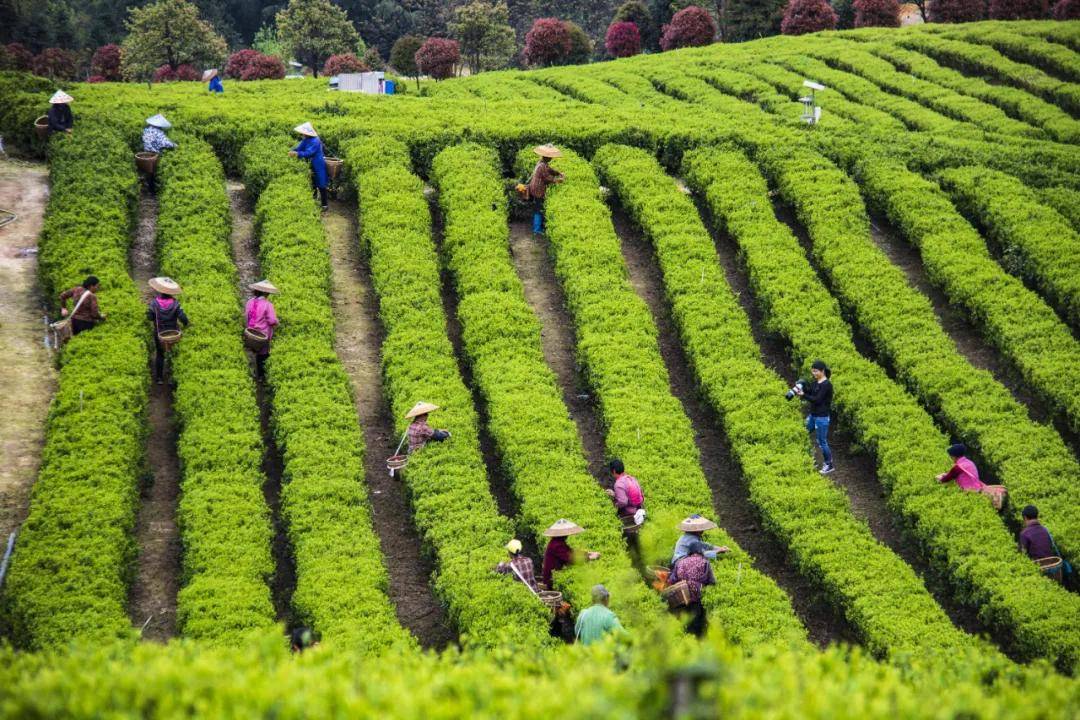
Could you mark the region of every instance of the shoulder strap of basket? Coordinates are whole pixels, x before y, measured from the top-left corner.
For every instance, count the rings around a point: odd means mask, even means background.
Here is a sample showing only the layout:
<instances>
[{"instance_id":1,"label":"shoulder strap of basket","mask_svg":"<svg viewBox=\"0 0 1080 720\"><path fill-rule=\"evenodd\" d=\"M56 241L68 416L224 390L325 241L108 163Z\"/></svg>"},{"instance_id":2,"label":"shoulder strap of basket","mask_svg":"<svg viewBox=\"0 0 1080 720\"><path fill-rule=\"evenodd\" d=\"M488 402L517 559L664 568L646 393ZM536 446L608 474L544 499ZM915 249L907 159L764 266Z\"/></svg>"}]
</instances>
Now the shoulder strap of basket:
<instances>
[{"instance_id":1,"label":"shoulder strap of basket","mask_svg":"<svg viewBox=\"0 0 1080 720\"><path fill-rule=\"evenodd\" d=\"M532 586L528 583L520 572L513 563L512 560L509 564L511 569L521 582L535 594L539 597L538 593L532 589Z\"/></svg>"},{"instance_id":2,"label":"shoulder strap of basket","mask_svg":"<svg viewBox=\"0 0 1080 720\"><path fill-rule=\"evenodd\" d=\"M1063 557L1053 537L1048 528L1043 526L1046 530L1051 543L1051 546L1055 556Z\"/></svg>"},{"instance_id":3,"label":"shoulder strap of basket","mask_svg":"<svg viewBox=\"0 0 1080 720\"><path fill-rule=\"evenodd\" d=\"M84 292L80 294L79 298L76 303L72 311L71 315L72 319L78 311L81 305L88 295L93 295L90 291L84 289Z\"/></svg>"}]
</instances>

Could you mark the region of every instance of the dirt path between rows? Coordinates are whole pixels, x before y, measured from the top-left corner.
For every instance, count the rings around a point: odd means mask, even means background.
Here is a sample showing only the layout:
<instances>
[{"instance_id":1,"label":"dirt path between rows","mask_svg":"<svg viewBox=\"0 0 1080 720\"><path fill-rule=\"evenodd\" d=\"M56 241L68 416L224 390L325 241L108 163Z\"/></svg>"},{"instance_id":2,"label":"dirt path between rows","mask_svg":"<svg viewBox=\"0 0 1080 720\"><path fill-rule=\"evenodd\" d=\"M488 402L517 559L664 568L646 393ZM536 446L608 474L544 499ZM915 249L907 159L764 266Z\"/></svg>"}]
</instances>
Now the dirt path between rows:
<instances>
[{"instance_id":1,"label":"dirt path between rows","mask_svg":"<svg viewBox=\"0 0 1080 720\"><path fill-rule=\"evenodd\" d=\"M532 232L531 222L511 221L510 226L510 249L516 271L523 285L527 303L540 321L543 352L548 365L556 375L564 400L584 447L590 473L599 481L606 484L605 449L604 434L597 410L576 360L576 341L574 327L569 315L562 290L555 276L552 262L547 258L547 241Z\"/></svg>"},{"instance_id":2,"label":"dirt path between rows","mask_svg":"<svg viewBox=\"0 0 1080 720\"><path fill-rule=\"evenodd\" d=\"M32 487L39 469L48 407L56 387L56 374L52 358L44 343L44 300L37 276L37 245L49 192L47 166L3 159L0 163L0 209L14 212L18 218L0 227L0 397L5 402L0 419L0 556L4 551L8 537L25 519ZM0 222L8 218L8 214L0 214Z\"/></svg>"},{"instance_id":3,"label":"dirt path between rows","mask_svg":"<svg viewBox=\"0 0 1080 720\"><path fill-rule=\"evenodd\" d=\"M291 600L296 584L295 561L281 510L283 460L272 431L272 398L268 387L262 383L256 383L256 398L260 414L260 426L264 451L261 468L265 478L263 489L264 500L270 510L273 531L272 550L275 569L270 588L277 619L291 627ZM255 235L253 210L245 195L243 183L228 180L227 184L232 220L231 241L234 264L237 270L239 296L245 303L250 294L246 287L261 278L258 256L258 243ZM252 372L254 376L254 360L249 356Z\"/></svg>"},{"instance_id":4,"label":"dirt path between rows","mask_svg":"<svg viewBox=\"0 0 1080 720\"><path fill-rule=\"evenodd\" d=\"M859 448L849 429L841 423L834 423L830 432L829 443L835 457L836 470L829 477L835 484L844 489L850 499L855 516L868 524L874 537L888 547L910 566L923 581L927 589L957 627L971 634L989 634L989 628L979 620L975 611L954 601L946 581L928 565L914 540L908 534L901 521L887 506L886 493L876 474L876 461ZM756 336L764 333L762 313L753 302L747 275L735 257L736 246L730 239L714 235L718 253L750 319ZM789 227L799 240L823 284L830 287L814 263L810 248L812 242L790 208L777 201L773 207L777 218ZM873 360L877 357L868 339L855 330L856 347L863 356ZM791 363L791 358L782 339L777 337L775 341L779 351ZM790 369L781 375L792 384L796 378ZM882 233L880 224L873 232Z\"/></svg>"},{"instance_id":5,"label":"dirt path between rows","mask_svg":"<svg viewBox=\"0 0 1080 720\"><path fill-rule=\"evenodd\" d=\"M382 392L380 352L384 333L378 318L378 305L367 264L359 255L355 208L334 200L323 221L329 244L333 270L333 300L336 328L335 339L336 351L350 378L365 443L365 477L373 514L373 522L390 575L389 594L400 622L427 648L441 649L455 642L457 636L431 586L434 569L432 559L423 553L421 539L414 524L406 488L400 479L390 478L384 459L392 453L397 440L389 405Z\"/></svg>"},{"instance_id":6,"label":"dirt path between rows","mask_svg":"<svg viewBox=\"0 0 1080 720\"><path fill-rule=\"evenodd\" d=\"M836 612L814 585L796 569L783 546L764 529L759 513L750 501L748 488L715 413L701 397L691 368L680 343L663 290L662 276L651 246L638 228L620 208L613 209L613 218L632 285L651 311L659 332L660 351L668 371L671 391L681 403L693 426L702 469L712 492L717 521L754 560L755 567L766 574L788 593L795 611L807 629L811 640L822 647L835 642L858 643L858 635L840 613ZM772 348L767 362L773 366L786 364L786 359Z\"/></svg>"},{"instance_id":7,"label":"dirt path between rows","mask_svg":"<svg viewBox=\"0 0 1080 720\"><path fill-rule=\"evenodd\" d=\"M129 615L134 627L144 627L143 638L163 642L176 635L176 601L179 588L181 545L176 518L181 473L176 449L178 431L173 411L172 385L150 384L148 415L149 429L146 448L147 476L141 485L141 502L137 516L135 540L139 550L135 578L129 593ZM155 195L144 192L140 199L135 236L129 255L132 278L146 302L154 295L146 283L157 274L156 227L158 204Z\"/></svg>"}]
</instances>

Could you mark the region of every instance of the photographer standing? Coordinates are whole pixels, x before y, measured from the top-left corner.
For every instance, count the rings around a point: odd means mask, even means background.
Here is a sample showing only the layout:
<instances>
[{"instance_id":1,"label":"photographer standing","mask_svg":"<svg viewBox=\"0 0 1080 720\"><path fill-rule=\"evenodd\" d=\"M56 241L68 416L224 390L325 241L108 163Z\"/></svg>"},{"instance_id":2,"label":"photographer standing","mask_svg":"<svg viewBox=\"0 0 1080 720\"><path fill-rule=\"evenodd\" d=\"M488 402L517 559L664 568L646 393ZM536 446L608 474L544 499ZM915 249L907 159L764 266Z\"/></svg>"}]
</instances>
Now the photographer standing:
<instances>
[{"instance_id":1,"label":"photographer standing","mask_svg":"<svg viewBox=\"0 0 1080 720\"><path fill-rule=\"evenodd\" d=\"M832 454L827 441L830 420L833 391L830 378L832 372L821 359L814 361L810 368L814 381L806 384L798 383L793 390L801 399L810 403L809 412L806 423L807 430L816 436L816 441L822 452L823 465L819 472L824 475L833 472Z\"/></svg>"}]
</instances>

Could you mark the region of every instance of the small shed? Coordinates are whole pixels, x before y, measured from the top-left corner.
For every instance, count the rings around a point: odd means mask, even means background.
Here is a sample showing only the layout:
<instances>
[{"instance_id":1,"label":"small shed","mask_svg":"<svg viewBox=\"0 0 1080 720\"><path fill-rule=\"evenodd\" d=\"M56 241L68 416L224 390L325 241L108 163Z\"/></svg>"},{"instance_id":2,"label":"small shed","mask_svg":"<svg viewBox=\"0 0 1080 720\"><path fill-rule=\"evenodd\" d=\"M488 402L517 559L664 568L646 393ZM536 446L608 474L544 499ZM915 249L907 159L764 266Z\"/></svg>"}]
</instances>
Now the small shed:
<instances>
[{"instance_id":1,"label":"small shed","mask_svg":"<svg viewBox=\"0 0 1080 720\"><path fill-rule=\"evenodd\" d=\"M381 71L358 73L343 73L338 76L338 87L339 91L360 92L368 94L384 94L385 73Z\"/></svg>"}]
</instances>

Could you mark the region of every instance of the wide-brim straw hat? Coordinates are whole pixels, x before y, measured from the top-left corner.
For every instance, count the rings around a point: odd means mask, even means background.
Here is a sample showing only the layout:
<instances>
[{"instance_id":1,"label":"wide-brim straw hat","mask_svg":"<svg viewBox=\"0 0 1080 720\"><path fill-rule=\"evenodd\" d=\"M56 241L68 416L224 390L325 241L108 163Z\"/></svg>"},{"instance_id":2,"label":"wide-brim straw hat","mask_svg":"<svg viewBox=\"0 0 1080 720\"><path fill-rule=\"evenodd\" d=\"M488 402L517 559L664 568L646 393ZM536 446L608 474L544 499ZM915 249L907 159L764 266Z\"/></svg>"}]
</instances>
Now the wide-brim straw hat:
<instances>
[{"instance_id":1,"label":"wide-brim straw hat","mask_svg":"<svg viewBox=\"0 0 1080 720\"><path fill-rule=\"evenodd\" d=\"M541 157L550 158L558 158L562 157L562 153L558 148L551 144L544 144L534 148L534 152Z\"/></svg>"},{"instance_id":2,"label":"wide-brim straw hat","mask_svg":"<svg viewBox=\"0 0 1080 720\"><path fill-rule=\"evenodd\" d=\"M158 128L165 130L170 129L172 125L161 113L146 119L146 124Z\"/></svg>"},{"instance_id":3,"label":"wide-brim straw hat","mask_svg":"<svg viewBox=\"0 0 1080 720\"><path fill-rule=\"evenodd\" d=\"M150 280L148 284L154 290L160 293L172 296L177 295L181 293L181 287L172 279L168 277L155 277Z\"/></svg>"},{"instance_id":4,"label":"wide-brim straw hat","mask_svg":"<svg viewBox=\"0 0 1080 720\"><path fill-rule=\"evenodd\" d=\"M306 122L295 127L294 131L302 135L313 137L318 137L317 133L310 122Z\"/></svg>"},{"instance_id":5,"label":"wide-brim straw hat","mask_svg":"<svg viewBox=\"0 0 1080 720\"><path fill-rule=\"evenodd\" d=\"M202 81L204 82L208 81L214 77L218 75L218 70L213 68L205 70L202 76Z\"/></svg>"},{"instance_id":6,"label":"wide-brim straw hat","mask_svg":"<svg viewBox=\"0 0 1080 720\"><path fill-rule=\"evenodd\" d=\"M439 406L428 402L421 401L416 403L411 410L406 413L405 418L410 419L420 415L424 415L439 409Z\"/></svg>"},{"instance_id":7,"label":"wide-brim straw hat","mask_svg":"<svg viewBox=\"0 0 1080 720\"><path fill-rule=\"evenodd\" d=\"M685 532L702 532L719 527L712 521L699 515L691 515L679 524L679 529Z\"/></svg>"},{"instance_id":8,"label":"wide-brim straw hat","mask_svg":"<svg viewBox=\"0 0 1080 720\"><path fill-rule=\"evenodd\" d=\"M269 281L264 279L249 285L248 288L253 291L266 293L269 294L276 294L281 291Z\"/></svg>"},{"instance_id":9,"label":"wide-brim straw hat","mask_svg":"<svg viewBox=\"0 0 1080 720\"><path fill-rule=\"evenodd\" d=\"M571 521L564 519L560 519L545 531L543 535L549 537L566 537L582 533L585 530Z\"/></svg>"},{"instance_id":10,"label":"wide-brim straw hat","mask_svg":"<svg viewBox=\"0 0 1080 720\"><path fill-rule=\"evenodd\" d=\"M57 90L48 102L51 104L66 104L73 101L73 97L61 90Z\"/></svg>"}]
</instances>

